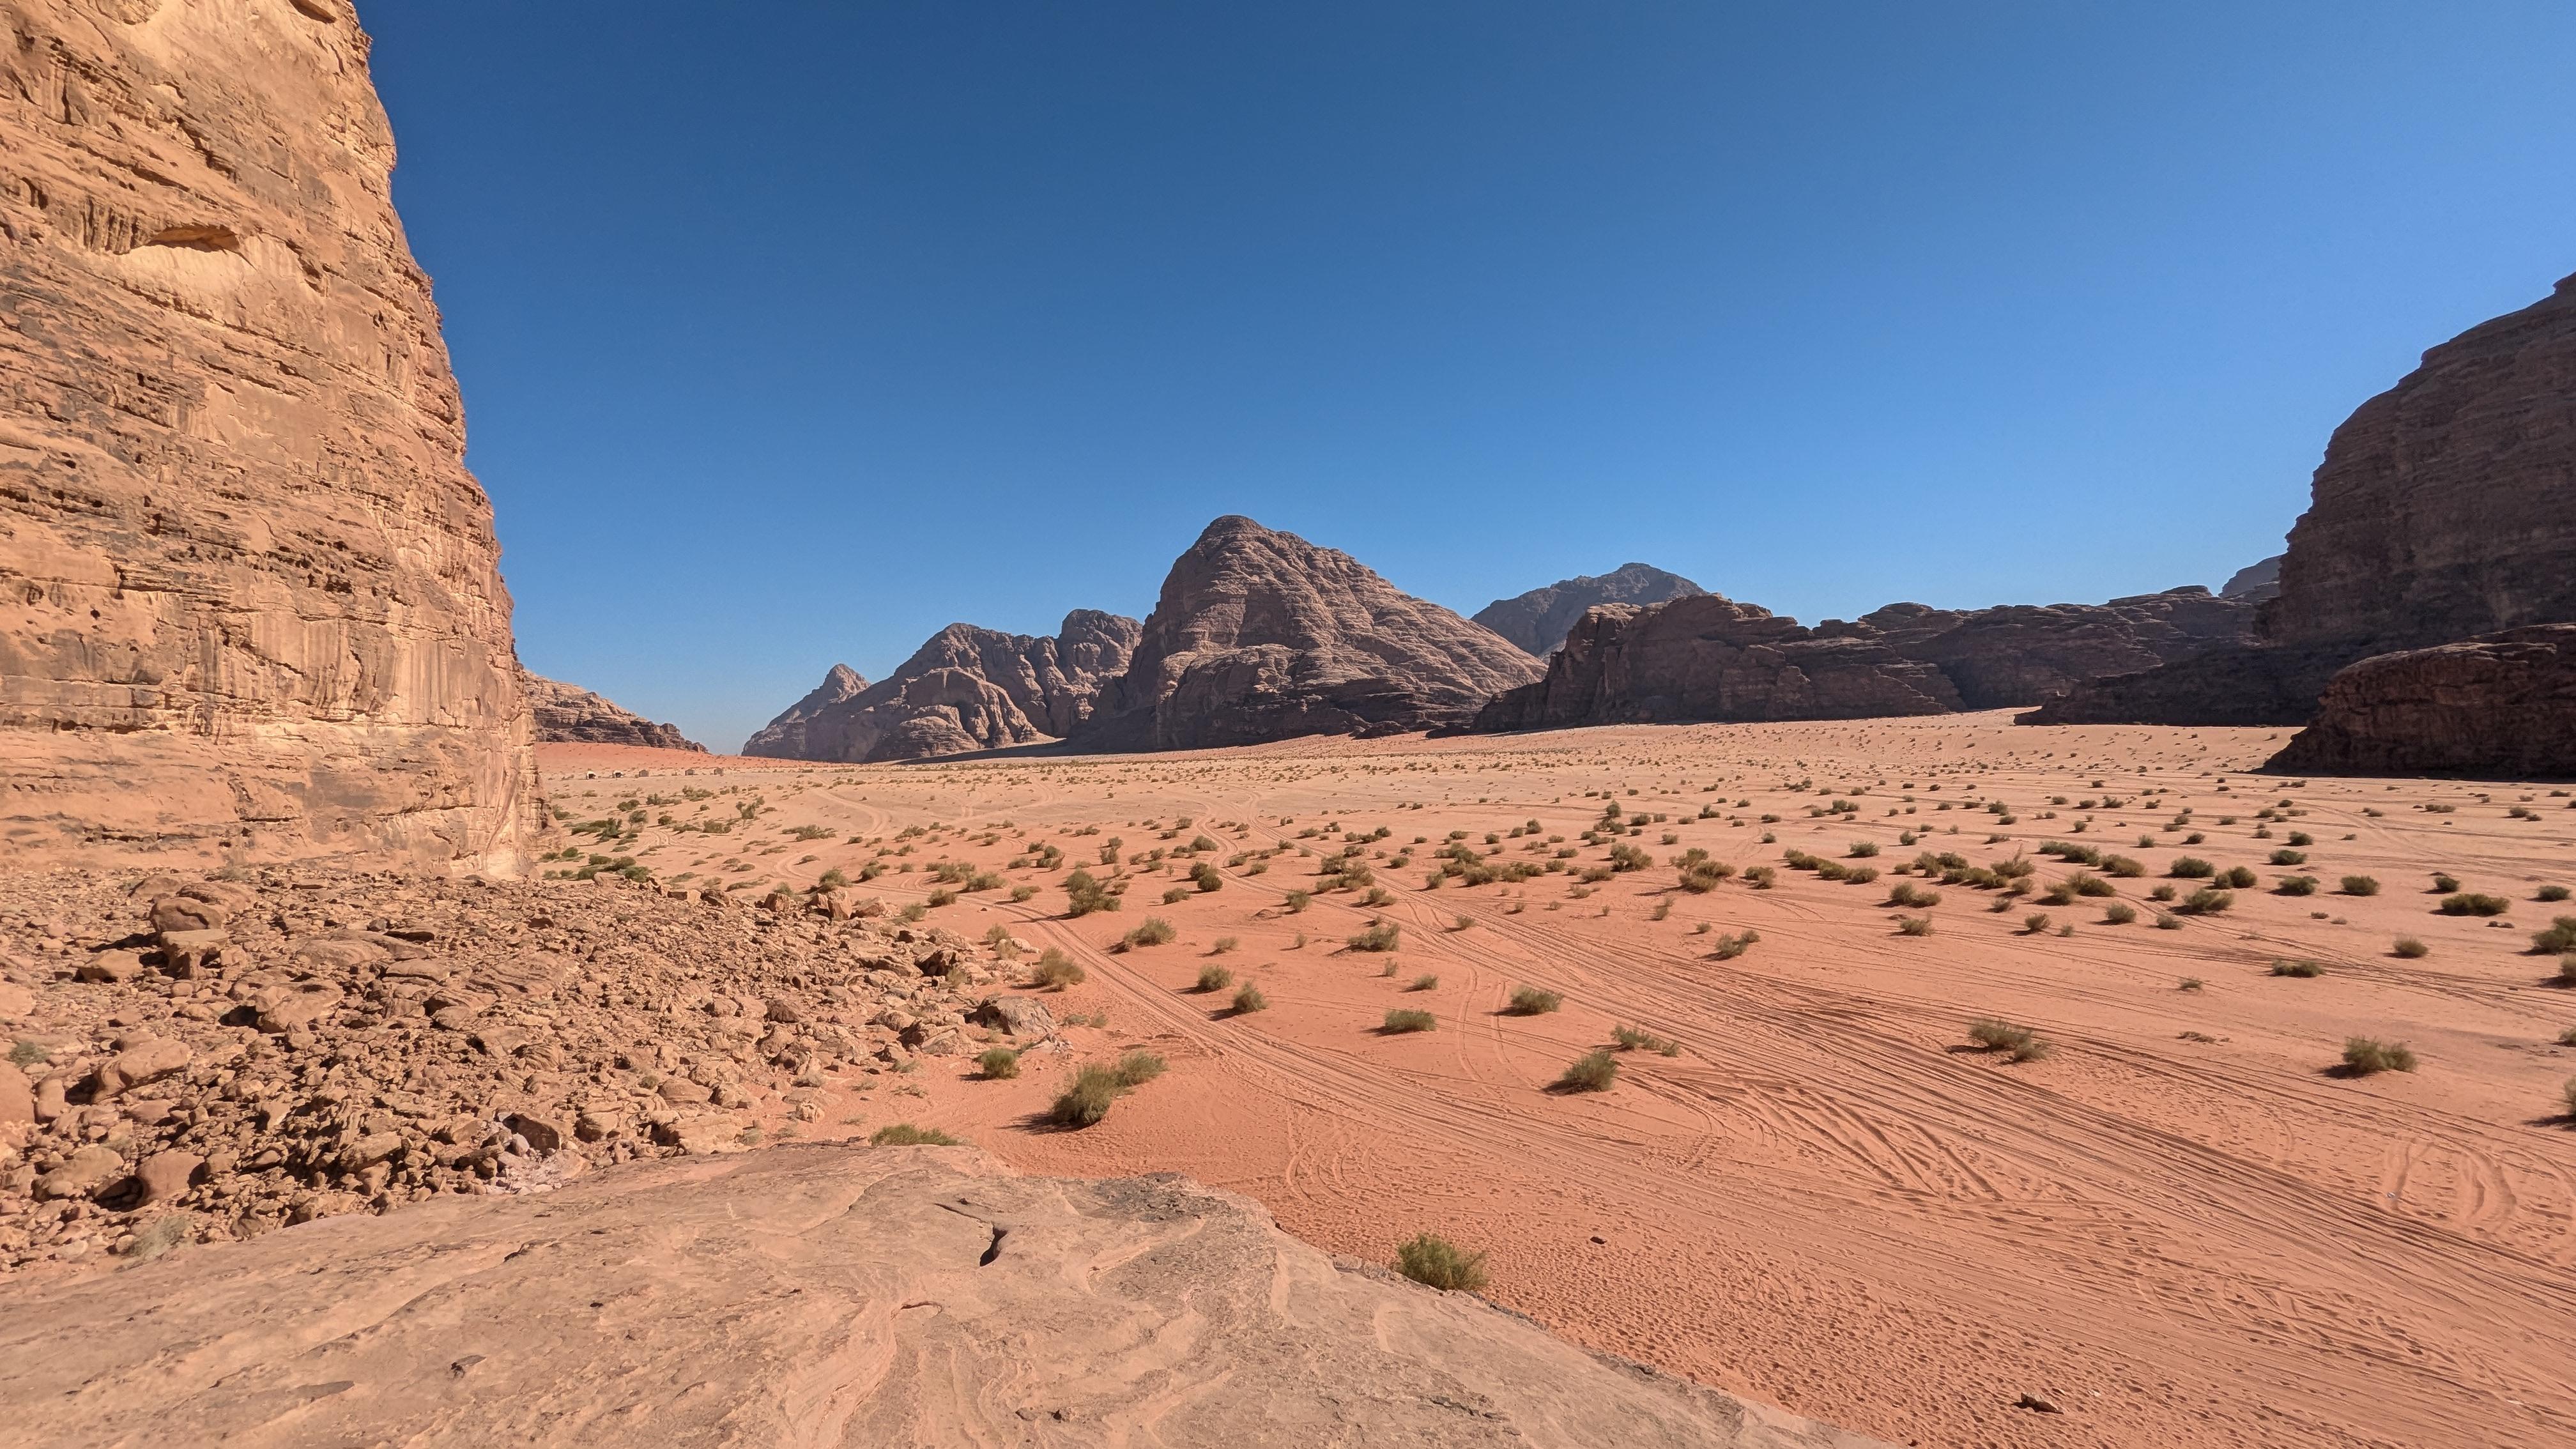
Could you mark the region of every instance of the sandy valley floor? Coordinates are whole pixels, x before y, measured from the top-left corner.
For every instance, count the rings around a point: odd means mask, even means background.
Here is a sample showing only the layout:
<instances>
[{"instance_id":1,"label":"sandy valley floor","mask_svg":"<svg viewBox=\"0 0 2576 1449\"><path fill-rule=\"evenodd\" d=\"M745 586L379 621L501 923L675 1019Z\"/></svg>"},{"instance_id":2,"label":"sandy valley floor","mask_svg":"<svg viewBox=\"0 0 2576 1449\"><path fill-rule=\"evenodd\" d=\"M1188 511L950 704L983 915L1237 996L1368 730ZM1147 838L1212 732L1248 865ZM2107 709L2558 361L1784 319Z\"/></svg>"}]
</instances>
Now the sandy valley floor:
<instances>
[{"instance_id":1,"label":"sandy valley floor","mask_svg":"<svg viewBox=\"0 0 2576 1449\"><path fill-rule=\"evenodd\" d=\"M549 792L575 825L632 798L647 820L620 844L665 882L804 885L837 868L894 909L931 900L943 861L1001 877L928 911L934 924L1066 951L1088 975L1049 1004L1093 1021L1011 1081L982 1081L969 1059L924 1060L908 1082L845 1090L823 1125L856 1134L899 1119L949 1129L1033 1170L1091 1175L1169 1169L1255 1196L1306 1240L1376 1260L1424 1229L1489 1252L1493 1297L1576 1339L1894 1441L1937 1445L2568 1445L2576 1434L2576 1130L2560 1115L2576 1002L2529 936L2575 906L2535 898L2576 878L2576 799L2545 786L2272 778L2244 773L2279 745L2278 731L2018 728L1994 715L1838 724L1615 729L1475 740L1316 741L1179 756L821 767L572 745L543 747ZM1038 1116L1075 1065L1137 1045L1173 1064L1087 1131L1050 1130ZM2170 863L2187 856L2258 872L2228 910L2155 927ZM2028 897L1895 873L1920 852L2041 862ZM1552 1093L1558 1074L1624 1024L1678 1042L1677 1055L1630 1049L1607 1093ZM2138 860L2110 897L2036 898L2078 868L2034 852L2054 839ZM1521 882L1424 887L1452 833L1482 857L1562 866ZM2333 1070L2354 1035L2409 1042L2421 1068L2352 1078ZM1778 881L1681 892L1671 861L1693 847ZM1968 1044L1977 1017L2027 1024L2055 1051L2017 1064ZM1121 910L1067 919L1062 881L1076 865L1126 885ZM2513 903L2496 918L2439 914L2433 872ZM1259 986L1269 1009L1246 1015L1193 986L1212 962ZM1317 874L1356 841L1374 882L1334 891ZM1788 867L1790 849L1881 873L1862 885ZM1616 845L1642 847L1653 864L1584 883ZM1519 986L1560 993L1559 1011L1504 1014ZM1113 949L1150 916L1177 929L1170 944ZM1431 1032L1382 1034L1392 1008L1434 1012ZM1399 928L1391 952L1344 945L1376 920ZM1610 802L1643 826L1585 843ZM1887 904L1899 882L1940 891L1928 909ZM2284 875L2318 877L2315 895L2275 894ZM1750 927L1760 940L1728 960L1714 946ZM2272 974L2278 960L2318 962L2313 978ZM2061 1416L2013 1407L2023 1393L2053 1399Z\"/></svg>"}]
</instances>

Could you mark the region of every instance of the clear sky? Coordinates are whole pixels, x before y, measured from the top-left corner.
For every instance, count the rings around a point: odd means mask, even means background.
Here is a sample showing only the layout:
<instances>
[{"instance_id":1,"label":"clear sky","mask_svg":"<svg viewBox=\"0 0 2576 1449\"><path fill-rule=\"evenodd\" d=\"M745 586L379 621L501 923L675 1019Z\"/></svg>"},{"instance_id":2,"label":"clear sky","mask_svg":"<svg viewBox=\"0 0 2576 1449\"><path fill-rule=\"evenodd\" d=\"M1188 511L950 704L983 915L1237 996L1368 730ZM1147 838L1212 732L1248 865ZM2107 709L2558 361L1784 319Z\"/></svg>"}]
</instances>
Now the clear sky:
<instances>
[{"instance_id":1,"label":"clear sky","mask_svg":"<svg viewBox=\"0 0 2576 1449\"><path fill-rule=\"evenodd\" d=\"M2083 600L2206 582L2279 548L2331 427L2435 343L2576 273L2576 8L2563 0L2287 3L1338 3L674 3L658 0L364 0L375 74L399 138L396 201L437 291L468 408L472 465L495 499L524 660L728 749L843 660L876 678L949 620L1043 633L1077 605L1144 615L1171 559L1213 516L1236 511L1355 554L1404 589L1458 609L1637 558L1810 622L1906 599L1951 606Z\"/></svg>"}]
</instances>

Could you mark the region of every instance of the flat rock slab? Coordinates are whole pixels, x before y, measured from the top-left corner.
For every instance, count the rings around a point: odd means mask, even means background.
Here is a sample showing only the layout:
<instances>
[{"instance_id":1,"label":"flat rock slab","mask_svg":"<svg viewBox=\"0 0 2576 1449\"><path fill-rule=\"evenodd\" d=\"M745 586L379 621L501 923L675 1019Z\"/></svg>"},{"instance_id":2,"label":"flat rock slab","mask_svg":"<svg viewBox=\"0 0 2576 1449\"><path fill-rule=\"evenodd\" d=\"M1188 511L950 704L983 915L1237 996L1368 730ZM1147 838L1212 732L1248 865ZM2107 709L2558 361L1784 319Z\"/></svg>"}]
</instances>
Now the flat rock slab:
<instances>
[{"instance_id":1,"label":"flat rock slab","mask_svg":"<svg viewBox=\"0 0 2576 1449\"><path fill-rule=\"evenodd\" d=\"M1252 1202L1171 1176L1099 1181L1020 1177L976 1150L815 1146L611 1168L544 1196L439 1199L390 1216L328 1218L236 1244L192 1248L108 1277L0 1290L0 1394L25 1442L62 1446L242 1442L282 1445L700 1444L1808 1446L1860 1449L1875 1442L1583 1351L1475 1297L1432 1291L1293 1241Z\"/></svg>"}]
</instances>

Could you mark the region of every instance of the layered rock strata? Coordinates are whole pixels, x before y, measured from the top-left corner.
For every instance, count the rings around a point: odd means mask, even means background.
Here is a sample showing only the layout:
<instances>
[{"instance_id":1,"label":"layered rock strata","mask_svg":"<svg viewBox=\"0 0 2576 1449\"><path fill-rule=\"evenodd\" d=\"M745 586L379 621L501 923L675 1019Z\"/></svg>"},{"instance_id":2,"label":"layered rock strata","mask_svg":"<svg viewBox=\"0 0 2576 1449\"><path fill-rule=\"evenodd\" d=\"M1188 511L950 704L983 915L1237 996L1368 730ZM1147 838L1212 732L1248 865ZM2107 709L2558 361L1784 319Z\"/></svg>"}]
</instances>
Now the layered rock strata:
<instances>
[{"instance_id":1,"label":"layered rock strata","mask_svg":"<svg viewBox=\"0 0 2576 1449\"><path fill-rule=\"evenodd\" d=\"M706 747L684 737L676 726L646 719L591 691L530 673L526 677L536 742L628 745L706 753Z\"/></svg>"},{"instance_id":2,"label":"layered rock strata","mask_svg":"<svg viewBox=\"0 0 2576 1449\"><path fill-rule=\"evenodd\" d=\"M386 850L445 865L515 868L537 820L530 734L488 498L463 466L464 424L427 279L410 256L388 192L394 143L366 71L367 40L341 0L268 4L15 0L0 12L0 748L0 837L11 851L219 850L247 857Z\"/></svg>"},{"instance_id":3,"label":"layered rock strata","mask_svg":"<svg viewBox=\"0 0 2576 1449\"><path fill-rule=\"evenodd\" d=\"M1536 680L1542 666L1510 641L1437 605L1405 594L1350 556L1235 515L1215 520L1169 572L1125 674L1102 690L1097 710L1074 742L1092 750L1154 750L1236 745L1314 734L1378 735L1463 726L1495 694Z\"/></svg>"},{"instance_id":4,"label":"layered rock strata","mask_svg":"<svg viewBox=\"0 0 2576 1449\"><path fill-rule=\"evenodd\" d=\"M2304 774L2454 774L2523 779L2576 777L2576 623L2499 632L2435 647L2372 656L2342 669L2324 686L2315 717L2269 764L2273 769Z\"/></svg>"},{"instance_id":5,"label":"layered rock strata","mask_svg":"<svg viewBox=\"0 0 2576 1449\"><path fill-rule=\"evenodd\" d=\"M2341 665L2381 653L2414 649L2533 624L2576 621L2576 276L2534 305L2482 324L2425 353L2418 369L2356 410L2333 434L2313 481L2311 506L2292 530L2279 572L2278 596L2264 606L2254 643L2231 655L2081 689L2028 717L2036 723L2108 722L2300 724L2315 716L2319 690Z\"/></svg>"},{"instance_id":6,"label":"layered rock strata","mask_svg":"<svg viewBox=\"0 0 2576 1449\"><path fill-rule=\"evenodd\" d=\"M1586 611L1599 604L1618 603L1642 606L1705 593L1702 587L1682 576L1632 561L1602 576L1577 576L1511 598L1496 600L1472 616L1472 621L1496 632L1533 656L1542 658L1557 649Z\"/></svg>"},{"instance_id":7,"label":"layered rock strata","mask_svg":"<svg viewBox=\"0 0 2576 1449\"><path fill-rule=\"evenodd\" d=\"M1093 610L1075 610L1054 637L1013 635L962 623L952 624L930 638L886 679L871 685L844 665L835 665L818 688L751 737L742 749L745 755L847 762L909 760L1033 743L1065 736L1082 725L1104 683L1126 667L1141 629L1136 620Z\"/></svg>"}]
</instances>

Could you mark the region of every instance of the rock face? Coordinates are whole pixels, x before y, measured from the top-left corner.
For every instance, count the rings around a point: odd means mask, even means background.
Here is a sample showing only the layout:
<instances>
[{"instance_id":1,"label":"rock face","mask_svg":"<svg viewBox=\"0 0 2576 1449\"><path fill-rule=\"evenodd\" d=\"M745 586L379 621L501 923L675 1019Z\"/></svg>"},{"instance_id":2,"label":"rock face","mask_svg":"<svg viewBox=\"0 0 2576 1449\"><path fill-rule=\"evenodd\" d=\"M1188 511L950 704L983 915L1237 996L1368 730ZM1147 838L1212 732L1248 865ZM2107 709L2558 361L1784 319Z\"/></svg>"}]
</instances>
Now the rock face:
<instances>
[{"instance_id":1,"label":"rock face","mask_svg":"<svg viewBox=\"0 0 2576 1449\"><path fill-rule=\"evenodd\" d=\"M1092 610L1075 610L1053 638L1012 635L957 622L931 637L887 679L871 686L844 665L835 665L822 685L753 736L742 749L746 755L851 762L917 759L1035 742L1069 735L1089 717L1102 684L1126 668L1142 627L1135 620Z\"/></svg>"},{"instance_id":2,"label":"rock face","mask_svg":"<svg viewBox=\"0 0 2576 1449\"><path fill-rule=\"evenodd\" d=\"M1218 519L1174 562L1125 675L1103 690L1093 719L1075 738L1085 748L1105 750L1181 749L1245 744L1312 734L1380 735L1465 725L1495 693L1534 681L1542 669L1526 652L1484 627L1398 590L1353 558L1236 515Z\"/></svg>"},{"instance_id":3,"label":"rock face","mask_svg":"<svg viewBox=\"0 0 2576 1449\"><path fill-rule=\"evenodd\" d=\"M366 73L367 42L343 0L250 4L133 0L13 0L0 15L0 624L0 827L11 851L224 848L250 857L388 848L425 861L509 868L537 824L528 703L520 685L489 500L463 466L463 421L427 279L411 259L389 197L393 137Z\"/></svg>"},{"instance_id":4,"label":"rock face","mask_svg":"<svg viewBox=\"0 0 2576 1449\"><path fill-rule=\"evenodd\" d=\"M1509 599L1498 599L1473 616L1472 621L1496 632L1535 657L1543 657L1557 649L1589 608L1606 602L1645 606L1708 592L1687 578L1640 563L1630 562L1602 576L1577 576Z\"/></svg>"},{"instance_id":5,"label":"rock face","mask_svg":"<svg viewBox=\"0 0 2576 1449\"><path fill-rule=\"evenodd\" d=\"M152 1441L571 1445L641 1437L661 1445L1344 1444L1860 1449L1873 1442L1576 1349L1470 1295L1438 1293L1295 1243L1254 1203L1171 1176L1094 1181L1019 1177L973 1149L812 1146L601 1172L542 1197L448 1199L388 1218L335 1218L223 1248L188 1251L101 1282L12 1290L0 1323L0 1383L29 1441L66 1446Z\"/></svg>"},{"instance_id":6,"label":"rock face","mask_svg":"<svg viewBox=\"0 0 2576 1449\"><path fill-rule=\"evenodd\" d=\"M588 690L528 673L525 678L532 709L535 739L539 742L570 742L631 745L706 753L705 746L686 739L675 726L645 719Z\"/></svg>"},{"instance_id":7,"label":"rock face","mask_svg":"<svg viewBox=\"0 0 2576 1449\"><path fill-rule=\"evenodd\" d=\"M2255 603L2261 603L2278 596L2280 589L2280 569L2286 555L2274 555L2233 573L2219 591L2223 597Z\"/></svg>"},{"instance_id":8,"label":"rock face","mask_svg":"<svg viewBox=\"0 0 2576 1449\"><path fill-rule=\"evenodd\" d=\"M2094 674L2139 669L2243 637L2251 608L2192 588L2092 605L2013 606L1953 612L1910 603L1887 606L1854 622L1828 621L1812 629L1754 606L1707 594L1642 609L1617 604L1594 609L1579 622L1539 683L1498 696L1476 717L1476 730L1495 731L1631 722L1833 720L1987 709L2045 699Z\"/></svg>"},{"instance_id":9,"label":"rock face","mask_svg":"<svg viewBox=\"0 0 2576 1449\"><path fill-rule=\"evenodd\" d=\"M2313 481L2311 506L2293 529L2280 567L2278 596L2263 607L2256 640L2244 649L2080 690L2029 717L2037 723L2104 722L2298 724L2316 715L2318 692L2342 665L2377 654L2419 648L2533 624L2576 621L2576 277L2569 277L2546 300L2480 325L2425 353L2421 365L2388 391L2366 402L2335 431Z\"/></svg>"},{"instance_id":10,"label":"rock face","mask_svg":"<svg viewBox=\"0 0 2576 1449\"><path fill-rule=\"evenodd\" d=\"M2435 647L2373 656L2343 668L2324 688L2315 719L2269 763L2273 769L2306 774L2458 774L2510 778L2560 778L2576 775L2576 623L2504 631Z\"/></svg>"}]
</instances>

